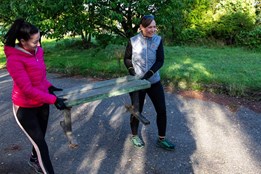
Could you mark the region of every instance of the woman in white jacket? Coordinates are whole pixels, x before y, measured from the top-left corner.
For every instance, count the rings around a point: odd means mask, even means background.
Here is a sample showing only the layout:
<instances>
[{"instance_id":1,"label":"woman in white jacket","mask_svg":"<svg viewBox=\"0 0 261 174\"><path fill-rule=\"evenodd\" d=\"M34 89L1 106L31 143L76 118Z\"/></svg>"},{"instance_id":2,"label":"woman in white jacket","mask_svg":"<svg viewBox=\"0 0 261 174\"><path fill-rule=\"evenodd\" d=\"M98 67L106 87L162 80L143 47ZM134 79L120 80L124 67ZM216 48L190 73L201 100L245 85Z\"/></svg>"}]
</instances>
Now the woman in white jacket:
<instances>
[{"instance_id":1,"label":"woman in white jacket","mask_svg":"<svg viewBox=\"0 0 261 174\"><path fill-rule=\"evenodd\" d=\"M160 79L159 69L163 66L164 60L164 52L162 40L160 36L156 35L156 23L153 15L146 15L142 17L140 24L140 30L142 31L135 36L130 38L127 46L125 51L124 62L130 74L130 75L134 75L139 77L139 78L148 80L151 84L150 88L136 92L130 93L131 100L134 107L136 111L142 112L145 98L147 93L152 102L157 113L157 121L158 133L157 146L163 148L167 150L174 150L175 148L174 144L173 144L165 138L167 120L165 100L164 91ZM132 134L131 140L134 146L139 147L144 147L144 142L139 138L138 134L138 130L139 120L132 115L131 116L131 120L130 122ZM138 92L138 102L135 96Z\"/></svg>"}]
</instances>

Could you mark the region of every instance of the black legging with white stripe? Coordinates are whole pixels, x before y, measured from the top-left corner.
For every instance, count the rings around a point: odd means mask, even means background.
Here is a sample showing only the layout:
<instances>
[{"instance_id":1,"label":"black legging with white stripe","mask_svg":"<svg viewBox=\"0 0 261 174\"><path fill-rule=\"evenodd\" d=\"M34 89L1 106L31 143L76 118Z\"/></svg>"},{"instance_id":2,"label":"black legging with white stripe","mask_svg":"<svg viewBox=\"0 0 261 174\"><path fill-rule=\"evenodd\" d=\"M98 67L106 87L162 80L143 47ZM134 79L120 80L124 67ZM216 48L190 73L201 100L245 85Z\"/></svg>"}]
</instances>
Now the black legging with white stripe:
<instances>
[{"instance_id":1,"label":"black legging with white stripe","mask_svg":"<svg viewBox=\"0 0 261 174\"><path fill-rule=\"evenodd\" d=\"M49 105L47 104L42 105L44 106L33 108L25 108L14 105L13 106L15 118L19 126L29 139L33 145L32 152L33 156L37 157L43 172L47 174L54 174L54 172L52 164L49 155L48 147L45 140L45 136L48 123L49 113Z\"/></svg>"},{"instance_id":2,"label":"black legging with white stripe","mask_svg":"<svg viewBox=\"0 0 261 174\"><path fill-rule=\"evenodd\" d=\"M133 104L136 111L136 109L141 113L142 113L145 99L147 93L153 104L157 114L156 120L158 131L158 135L162 137L165 137L166 131L167 118L166 111L165 96L163 87L160 81L158 83L152 84L150 88L130 93L131 100L132 102L132 106ZM130 120L131 130L133 135L137 135L138 134L138 130L139 120L133 116L131 114L131 122ZM134 95L138 95L139 98L138 98ZM136 100L138 99L139 101Z\"/></svg>"}]
</instances>

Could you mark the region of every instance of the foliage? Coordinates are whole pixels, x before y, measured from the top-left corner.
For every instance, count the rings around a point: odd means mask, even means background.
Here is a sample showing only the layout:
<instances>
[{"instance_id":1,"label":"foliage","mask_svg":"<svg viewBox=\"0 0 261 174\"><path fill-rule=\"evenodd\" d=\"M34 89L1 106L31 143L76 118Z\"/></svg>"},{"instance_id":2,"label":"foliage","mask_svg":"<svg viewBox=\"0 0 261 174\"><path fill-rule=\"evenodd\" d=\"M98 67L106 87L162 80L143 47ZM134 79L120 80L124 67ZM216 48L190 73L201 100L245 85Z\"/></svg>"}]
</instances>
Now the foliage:
<instances>
[{"instance_id":1,"label":"foliage","mask_svg":"<svg viewBox=\"0 0 261 174\"><path fill-rule=\"evenodd\" d=\"M256 10L255 11L257 18L256 17L256 22L259 26L261 23L261 2L260 1L256 1L255 3L254 1L254 6Z\"/></svg>"},{"instance_id":2,"label":"foliage","mask_svg":"<svg viewBox=\"0 0 261 174\"><path fill-rule=\"evenodd\" d=\"M194 29L198 29L201 30L207 27L207 25L213 21L213 19L212 17L214 13L213 9L212 11L214 5L216 4L215 1L203 0L199 0L201 1L195 0L197 1L192 1L189 3L187 3L187 5L186 9L184 13L184 17L186 21L186 28Z\"/></svg>"},{"instance_id":3,"label":"foliage","mask_svg":"<svg viewBox=\"0 0 261 174\"><path fill-rule=\"evenodd\" d=\"M67 35L80 35L82 39L82 42L85 47L89 47L91 35L94 33L93 21L90 19L94 19L98 20L98 17L92 15L91 11L87 11L84 5L84 0L65 0L67 1L59 0L40 0L42 1L27 0L22 3L18 0L11 0L13 1L5 0L0 1L0 10L5 13L1 13L0 19L3 24L4 28L12 23L16 18L21 17L25 18L27 21L31 22L40 28L42 33L46 37L60 39Z\"/></svg>"},{"instance_id":4,"label":"foliage","mask_svg":"<svg viewBox=\"0 0 261 174\"><path fill-rule=\"evenodd\" d=\"M37 1L33 0L27 0L22 3L18 0L0 0L0 33L3 35L14 20L20 16L31 22L40 28L43 35L49 38L61 39L67 36L81 36L83 48L90 48L94 42L94 38L104 43L106 42L103 36L108 37L108 35L112 35L109 40L120 37L129 38L138 32L140 18L145 14L155 14L159 34L163 36L166 44L181 44L193 42L194 43L201 39L215 38L233 45L237 35L243 31L245 32L250 31L260 23L260 2L253 0L121 0L101 0L41 0ZM107 41L107 45L112 41Z\"/></svg>"},{"instance_id":5,"label":"foliage","mask_svg":"<svg viewBox=\"0 0 261 174\"><path fill-rule=\"evenodd\" d=\"M235 38L240 32L245 31L249 31L253 29L255 25L255 19L256 17L254 8L251 0L241 1L243 0L221 0L217 7L216 6L216 11L214 15L214 20L211 28L211 35L216 38L222 40L227 44L230 45L235 43Z\"/></svg>"},{"instance_id":6,"label":"foliage","mask_svg":"<svg viewBox=\"0 0 261 174\"><path fill-rule=\"evenodd\" d=\"M228 44L234 44L236 36L242 31L250 31L255 25L256 18L255 9L258 7L253 6L254 2L253 0L248 0L244 1L240 0L216 0L208 1L210 0L190 1L176 1L172 0L167 4L165 8L162 8L161 15L168 16L167 18L165 17L161 20L164 24L160 31L164 37L167 43L185 44L195 43L199 40L214 39L220 40Z\"/></svg>"},{"instance_id":7,"label":"foliage","mask_svg":"<svg viewBox=\"0 0 261 174\"><path fill-rule=\"evenodd\" d=\"M261 49L261 26L258 26L253 29L254 30L248 31L243 31L239 33L236 37L236 43L237 45L246 47L250 48L254 48Z\"/></svg>"},{"instance_id":8,"label":"foliage","mask_svg":"<svg viewBox=\"0 0 261 174\"><path fill-rule=\"evenodd\" d=\"M156 16L157 24L159 29L158 30L159 34L163 36L165 43L175 43L177 42L177 38L179 34L185 26L185 21L183 13L186 8L186 2L188 1L180 0L170 0L163 4L163 6L157 11Z\"/></svg>"},{"instance_id":9,"label":"foliage","mask_svg":"<svg viewBox=\"0 0 261 174\"><path fill-rule=\"evenodd\" d=\"M166 0L149 0L151 1L145 0L124 0L120 1L116 0L105 0L101 1L96 1L95 6L95 8L99 14L99 17L100 21L98 25L103 29L102 33L107 33L105 34L111 33L128 38L129 38L137 33L139 26L140 18L145 14L154 14L164 5L161 5L168 1Z\"/></svg>"},{"instance_id":10,"label":"foliage","mask_svg":"<svg viewBox=\"0 0 261 174\"><path fill-rule=\"evenodd\" d=\"M123 37L115 35L107 34L100 34L96 36L95 41L96 39L96 44L100 47L104 48L108 45L112 44L116 44L123 45L127 43L127 39Z\"/></svg>"},{"instance_id":11,"label":"foliage","mask_svg":"<svg viewBox=\"0 0 261 174\"><path fill-rule=\"evenodd\" d=\"M165 38L169 42L178 44L182 44L188 42L196 42L200 37L204 38L208 30L208 24L212 21L211 17L213 11L209 10L213 4L213 1L203 0L199 1L187 0L171 0L166 6L165 8L162 8L162 14L164 14L163 25L161 33Z\"/></svg>"},{"instance_id":12,"label":"foliage","mask_svg":"<svg viewBox=\"0 0 261 174\"><path fill-rule=\"evenodd\" d=\"M3 48L2 44L0 42L0 69L5 67L6 65L6 60Z\"/></svg>"},{"instance_id":13,"label":"foliage","mask_svg":"<svg viewBox=\"0 0 261 174\"><path fill-rule=\"evenodd\" d=\"M197 43L199 39L204 38L205 38L206 34L204 31L197 30L192 28L188 28L188 29L183 30L179 36L178 39L179 39L181 43L189 44L190 43Z\"/></svg>"},{"instance_id":14,"label":"foliage","mask_svg":"<svg viewBox=\"0 0 261 174\"><path fill-rule=\"evenodd\" d=\"M221 17L220 21L217 22L213 25L212 34L215 38L220 39L224 39L226 43L226 44L230 45L235 43L235 38L240 32L245 31L245 32L248 31L252 30L254 28L254 24L252 18L251 18L245 14L244 14L240 12L237 12L235 13Z\"/></svg>"}]
</instances>

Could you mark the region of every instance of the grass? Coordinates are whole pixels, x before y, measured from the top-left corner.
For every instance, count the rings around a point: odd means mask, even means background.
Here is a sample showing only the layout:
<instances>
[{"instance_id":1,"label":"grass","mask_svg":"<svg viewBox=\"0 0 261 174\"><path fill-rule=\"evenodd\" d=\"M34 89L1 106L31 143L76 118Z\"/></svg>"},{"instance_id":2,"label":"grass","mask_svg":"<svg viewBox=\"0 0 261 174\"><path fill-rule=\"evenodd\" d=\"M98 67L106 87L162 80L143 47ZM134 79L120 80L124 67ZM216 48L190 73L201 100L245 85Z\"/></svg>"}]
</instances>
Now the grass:
<instances>
[{"instance_id":1,"label":"grass","mask_svg":"<svg viewBox=\"0 0 261 174\"><path fill-rule=\"evenodd\" d=\"M3 49L3 45L4 44L0 43L0 69L5 67L6 60L5 55Z\"/></svg>"},{"instance_id":2,"label":"grass","mask_svg":"<svg viewBox=\"0 0 261 174\"><path fill-rule=\"evenodd\" d=\"M115 54L117 57L117 50L122 50L123 46L110 45L104 49L98 48L84 49L78 48L80 47L74 46L81 44L76 41L71 41L67 40L64 45L60 43L51 48L48 43L42 43L45 50L45 58L48 71L53 72L58 72L66 74L71 76L76 75L88 76L97 77L108 78L121 76L126 75L126 71L124 66L120 59L115 58ZM124 55L122 53L121 57Z\"/></svg>"},{"instance_id":3,"label":"grass","mask_svg":"<svg viewBox=\"0 0 261 174\"><path fill-rule=\"evenodd\" d=\"M162 70L162 75L165 80L167 79L170 84L176 87L187 89L194 89L205 90L220 91L228 93L230 95L238 95L243 96L251 93L260 91L261 87L261 52L248 51L238 48L212 48L186 47L165 47L165 53L166 57L165 66Z\"/></svg>"},{"instance_id":4,"label":"grass","mask_svg":"<svg viewBox=\"0 0 261 174\"><path fill-rule=\"evenodd\" d=\"M194 90L207 90L212 92L223 93L233 96L247 96L260 93L261 87L261 51L246 50L239 48L228 48L230 47L218 48L188 47L171 47L165 46L165 61L164 66L161 70L162 79L165 85L169 85L176 89L183 90L191 89ZM63 73L70 76L77 75L106 78L112 78L126 75L127 71L123 63L123 59L125 46L117 45L110 45L105 48L92 48L87 50L80 47L81 44L79 40L70 38L62 41L56 42L53 40L43 40L43 46L45 50L45 58L47 67L49 72L56 72ZM5 60L2 47L0 49L0 67L3 67Z\"/></svg>"}]
</instances>

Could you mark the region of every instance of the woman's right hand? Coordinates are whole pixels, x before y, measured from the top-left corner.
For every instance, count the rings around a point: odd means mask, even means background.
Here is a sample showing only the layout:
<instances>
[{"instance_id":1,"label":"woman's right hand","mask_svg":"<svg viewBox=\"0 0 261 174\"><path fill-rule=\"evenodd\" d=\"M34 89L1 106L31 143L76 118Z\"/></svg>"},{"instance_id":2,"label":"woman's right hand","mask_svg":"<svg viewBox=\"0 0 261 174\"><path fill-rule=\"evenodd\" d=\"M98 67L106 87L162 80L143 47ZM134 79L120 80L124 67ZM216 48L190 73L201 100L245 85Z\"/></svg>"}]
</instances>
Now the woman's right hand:
<instances>
[{"instance_id":1,"label":"woman's right hand","mask_svg":"<svg viewBox=\"0 0 261 174\"><path fill-rule=\"evenodd\" d=\"M57 98L54 104L55 105L57 109L62 110L69 108L65 105L64 101L68 100L66 99L57 97Z\"/></svg>"}]
</instances>

